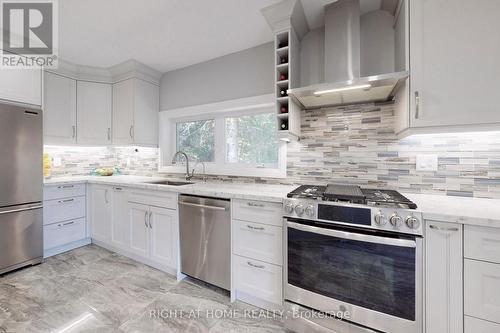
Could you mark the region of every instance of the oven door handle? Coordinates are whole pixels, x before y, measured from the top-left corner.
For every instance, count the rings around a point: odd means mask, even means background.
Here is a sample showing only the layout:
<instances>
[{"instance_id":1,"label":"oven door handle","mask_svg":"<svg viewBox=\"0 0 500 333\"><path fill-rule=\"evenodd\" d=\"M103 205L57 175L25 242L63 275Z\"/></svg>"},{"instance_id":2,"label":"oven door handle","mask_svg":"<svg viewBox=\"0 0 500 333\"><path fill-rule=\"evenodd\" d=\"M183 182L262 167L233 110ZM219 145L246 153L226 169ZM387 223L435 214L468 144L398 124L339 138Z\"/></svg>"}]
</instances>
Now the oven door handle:
<instances>
[{"instance_id":1,"label":"oven door handle","mask_svg":"<svg viewBox=\"0 0 500 333\"><path fill-rule=\"evenodd\" d=\"M312 233L335 237L345 239L372 243L386 245L411 248L416 248L417 244L414 240L392 238L369 235L362 234L358 233L350 232L328 229L312 226L291 222L287 222L288 227L294 229Z\"/></svg>"}]
</instances>

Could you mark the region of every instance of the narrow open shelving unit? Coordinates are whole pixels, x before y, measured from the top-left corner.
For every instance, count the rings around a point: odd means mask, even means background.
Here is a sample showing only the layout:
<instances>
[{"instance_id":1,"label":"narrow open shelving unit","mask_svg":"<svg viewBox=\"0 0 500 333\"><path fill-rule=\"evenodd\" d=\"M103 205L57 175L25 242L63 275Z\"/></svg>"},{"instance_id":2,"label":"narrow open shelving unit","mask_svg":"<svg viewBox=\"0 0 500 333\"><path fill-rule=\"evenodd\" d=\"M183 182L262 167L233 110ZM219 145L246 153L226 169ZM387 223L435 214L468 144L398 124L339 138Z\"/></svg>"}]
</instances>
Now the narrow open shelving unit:
<instances>
[{"instance_id":1,"label":"narrow open shelving unit","mask_svg":"<svg viewBox=\"0 0 500 333\"><path fill-rule=\"evenodd\" d=\"M300 132L300 109L288 98L288 90L294 87L298 84L297 75L293 70L299 66L294 66L298 59L299 43L292 28L280 31L275 34L275 84L277 124L278 126L278 136L281 140L288 141L299 138Z\"/></svg>"}]
</instances>

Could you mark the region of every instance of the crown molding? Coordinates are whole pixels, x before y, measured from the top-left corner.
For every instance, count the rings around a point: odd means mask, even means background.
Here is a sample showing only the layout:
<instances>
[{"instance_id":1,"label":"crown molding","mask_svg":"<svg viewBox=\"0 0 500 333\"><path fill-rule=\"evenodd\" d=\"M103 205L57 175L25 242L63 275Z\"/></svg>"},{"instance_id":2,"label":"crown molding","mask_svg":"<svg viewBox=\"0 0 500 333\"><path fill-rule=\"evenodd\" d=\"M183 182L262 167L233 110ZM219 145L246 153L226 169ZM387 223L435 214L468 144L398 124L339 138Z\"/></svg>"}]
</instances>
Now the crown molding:
<instances>
[{"instance_id":1,"label":"crown molding","mask_svg":"<svg viewBox=\"0 0 500 333\"><path fill-rule=\"evenodd\" d=\"M159 72L133 59L124 62L108 68L103 68L81 65L76 64L59 58L57 69L46 69L46 71L81 81L89 81L103 83L115 83L132 78L136 78L144 80L159 86L162 73Z\"/></svg>"}]
</instances>

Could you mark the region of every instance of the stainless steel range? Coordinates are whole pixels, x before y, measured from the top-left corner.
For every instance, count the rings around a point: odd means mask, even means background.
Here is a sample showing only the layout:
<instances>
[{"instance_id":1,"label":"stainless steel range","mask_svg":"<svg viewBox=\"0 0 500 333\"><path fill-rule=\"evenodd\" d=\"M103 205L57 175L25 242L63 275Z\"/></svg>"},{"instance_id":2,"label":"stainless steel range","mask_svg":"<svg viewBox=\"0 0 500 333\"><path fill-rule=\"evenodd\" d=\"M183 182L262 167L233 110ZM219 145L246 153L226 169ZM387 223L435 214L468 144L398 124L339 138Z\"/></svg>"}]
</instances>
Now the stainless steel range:
<instances>
[{"instance_id":1,"label":"stainless steel range","mask_svg":"<svg viewBox=\"0 0 500 333\"><path fill-rule=\"evenodd\" d=\"M422 333L423 296L422 255L422 217L415 204L396 191L368 189L347 185L329 185L325 186L302 186L290 193L284 204L284 216L286 224L285 306L296 315L287 317L285 324L288 328L297 332L323 332L350 333L359 332ZM318 314L311 317L311 313Z\"/></svg>"}]
</instances>

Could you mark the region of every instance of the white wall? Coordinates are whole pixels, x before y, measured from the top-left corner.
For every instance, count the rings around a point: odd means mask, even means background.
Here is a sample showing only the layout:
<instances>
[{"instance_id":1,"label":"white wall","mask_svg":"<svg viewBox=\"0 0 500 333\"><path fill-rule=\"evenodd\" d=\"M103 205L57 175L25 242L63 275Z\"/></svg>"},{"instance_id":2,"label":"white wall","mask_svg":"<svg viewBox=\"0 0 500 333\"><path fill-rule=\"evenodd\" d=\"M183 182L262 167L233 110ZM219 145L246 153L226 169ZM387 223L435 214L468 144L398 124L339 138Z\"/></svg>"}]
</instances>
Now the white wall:
<instances>
[{"instance_id":1,"label":"white wall","mask_svg":"<svg viewBox=\"0 0 500 333\"><path fill-rule=\"evenodd\" d=\"M394 72L395 68L395 32L393 27L394 17L386 11L378 10L362 15L360 21L360 40L361 44L360 51L360 56L361 66L360 68L361 76L367 76Z\"/></svg>"},{"instance_id":2,"label":"white wall","mask_svg":"<svg viewBox=\"0 0 500 333\"><path fill-rule=\"evenodd\" d=\"M162 76L160 88L160 110L166 110L248 97L273 93L274 89L274 44L271 42L252 48L166 73Z\"/></svg>"}]
</instances>

